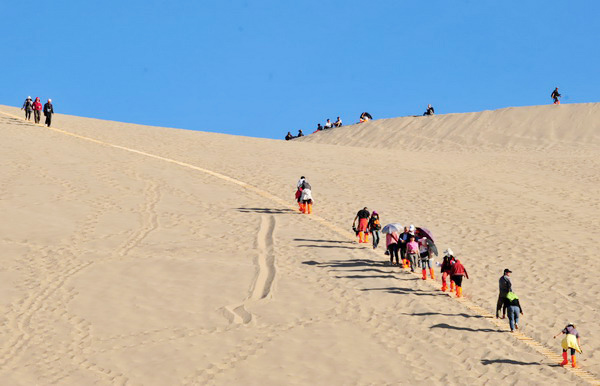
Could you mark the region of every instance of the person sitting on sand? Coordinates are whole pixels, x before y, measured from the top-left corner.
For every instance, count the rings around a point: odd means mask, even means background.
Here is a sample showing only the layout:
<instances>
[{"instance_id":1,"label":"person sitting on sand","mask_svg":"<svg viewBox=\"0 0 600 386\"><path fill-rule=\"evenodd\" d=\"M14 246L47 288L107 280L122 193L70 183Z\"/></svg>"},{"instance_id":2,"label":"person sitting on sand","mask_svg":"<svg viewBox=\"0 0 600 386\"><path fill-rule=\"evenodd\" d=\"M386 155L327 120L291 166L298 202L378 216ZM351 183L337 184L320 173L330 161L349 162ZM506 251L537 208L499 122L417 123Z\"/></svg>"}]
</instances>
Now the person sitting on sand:
<instances>
[{"instance_id":1,"label":"person sitting on sand","mask_svg":"<svg viewBox=\"0 0 600 386\"><path fill-rule=\"evenodd\" d=\"M452 267L451 272L451 280L455 283L456 287L456 297L458 298L462 297L462 280L464 275L468 280L469 278L468 273L463 265L459 259L456 259Z\"/></svg>"},{"instance_id":2,"label":"person sitting on sand","mask_svg":"<svg viewBox=\"0 0 600 386\"><path fill-rule=\"evenodd\" d=\"M360 123L365 122L366 122L373 119L371 115L367 112L363 112L360 116Z\"/></svg>"},{"instance_id":3,"label":"person sitting on sand","mask_svg":"<svg viewBox=\"0 0 600 386\"><path fill-rule=\"evenodd\" d=\"M373 211L369 220L368 227L373 239L373 249L376 249L378 245L380 240L380 236L381 224L378 213L375 211Z\"/></svg>"},{"instance_id":4,"label":"person sitting on sand","mask_svg":"<svg viewBox=\"0 0 600 386\"><path fill-rule=\"evenodd\" d=\"M419 259L419 247L418 243L414 240L416 240L416 236L412 234L409 234L409 240L407 244L406 243L407 253L407 259L409 260L411 272L415 272L415 267L417 259Z\"/></svg>"},{"instance_id":5,"label":"person sitting on sand","mask_svg":"<svg viewBox=\"0 0 600 386\"><path fill-rule=\"evenodd\" d=\"M562 96L561 95L558 91L558 87L556 87L551 94L551 97L553 100L554 101L553 104L560 104L560 100L558 99Z\"/></svg>"},{"instance_id":6,"label":"person sitting on sand","mask_svg":"<svg viewBox=\"0 0 600 386\"><path fill-rule=\"evenodd\" d=\"M423 116L430 116L434 115L434 109L431 104L428 104L428 106L426 110L423 114Z\"/></svg>"},{"instance_id":7,"label":"person sitting on sand","mask_svg":"<svg viewBox=\"0 0 600 386\"><path fill-rule=\"evenodd\" d=\"M510 274L513 272L505 268L503 276L499 280L499 296L497 301L496 312L496 318L499 318L499 312L502 308L502 319L504 319L506 315L506 309L507 311L505 299L507 294L512 291L512 283L510 279Z\"/></svg>"},{"instance_id":8,"label":"person sitting on sand","mask_svg":"<svg viewBox=\"0 0 600 386\"><path fill-rule=\"evenodd\" d=\"M301 129L300 129L298 133L297 138L301 137L305 136L304 135Z\"/></svg>"},{"instance_id":9,"label":"person sitting on sand","mask_svg":"<svg viewBox=\"0 0 600 386\"><path fill-rule=\"evenodd\" d=\"M353 222L353 229L357 229L359 241L359 243L368 243L368 221L370 217L370 213L367 207L362 208L364 209L358 211ZM358 218L358 228L356 228L356 221Z\"/></svg>"},{"instance_id":10,"label":"person sitting on sand","mask_svg":"<svg viewBox=\"0 0 600 386\"><path fill-rule=\"evenodd\" d=\"M295 137L291 134L292 133L288 131L287 135L285 136L285 140L288 141L294 138Z\"/></svg>"},{"instance_id":11,"label":"person sitting on sand","mask_svg":"<svg viewBox=\"0 0 600 386\"><path fill-rule=\"evenodd\" d=\"M329 129L333 127L333 125L330 120L331 119L327 119L325 125L324 124L324 129Z\"/></svg>"},{"instance_id":12,"label":"person sitting on sand","mask_svg":"<svg viewBox=\"0 0 600 386\"><path fill-rule=\"evenodd\" d=\"M323 127L319 122L317 128L315 132L323 130Z\"/></svg>"},{"instance_id":13,"label":"person sitting on sand","mask_svg":"<svg viewBox=\"0 0 600 386\"><path fill-rule=\"evenodd\" d=\"M446 280L451 274L452 268L455 262L455 259L453 255L453 252L449 247L444 253L443 261L441 266L442 280L442 287L441 289L444 293L448 288ZM449 289L451 293L454 291L454 283L450 278L450 287Z\"/></svg>"},{"instance_id":14,"label":"person sitting on sand","mask_svg":"<svg viewBox=\"0 0 600 386\"><path fill-rule=\"evenodd\" d=\"M571 353L571 359L573 368L577 367L576 362L576 358L575 351L582 353L580 340L580 336L573 323L569 323L564 329L553 337L555 339L559 335L566 334L561 343L562 349L562 354L563 360L559 365L564 366L568 364L568 357L567 350L570 349Z\"/></svg>"},{"instance_id":15,"label":"person sitting on sand","mask_svg":"<svg viewBox=\"0 0 600 386\"><path fill-rule=\"evenodd\" d=\"M333 123L333 126L336 127L341 127L342 125L342 121L340 117L338 115L336 122Z\"/></svg>"},{"instance_id":16,"label":"person sitting on sand","mask_svg":"<svg viewBox=\"0 0 600 386\"><path fill-rule=\"evenodd\" d=\"M507 294L504 300L505 306L508 312L509 324L512 333L515 329L519 329L518 322L519 324L519 314L523 316L523 313L518 297L514 292L510 291Z\"/></svg>"}]
</instances>

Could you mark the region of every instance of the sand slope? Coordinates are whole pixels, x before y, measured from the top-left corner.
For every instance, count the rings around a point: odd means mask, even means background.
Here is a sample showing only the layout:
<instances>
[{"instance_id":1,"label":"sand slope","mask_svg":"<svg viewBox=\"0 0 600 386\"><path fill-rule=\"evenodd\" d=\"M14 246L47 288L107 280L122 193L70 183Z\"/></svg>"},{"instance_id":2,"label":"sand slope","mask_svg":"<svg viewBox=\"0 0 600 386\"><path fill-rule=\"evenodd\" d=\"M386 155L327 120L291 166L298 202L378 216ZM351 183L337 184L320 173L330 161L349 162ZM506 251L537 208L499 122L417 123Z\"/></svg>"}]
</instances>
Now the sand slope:
<instances>
[{"instance_id":1,"label":"sand slope","mask_svg":"<svg viewBox=\"0 0 600 386\"><path fill-rule=\"evenodd\" d=\"M383 221L424 224L436 234L440 250L451 246L461 257L472 277L464 286L469 301L493 312L501 269L510 266L525 313L522 323L525 334L560 352L552 337L568 320L578 323L585 349L579 364L598 375L598 309L595 253L600 210L598 194L598 104L523 108L471 114L375 121L368 124L340 128L298 141L287 142L160 128L57 115L55 125L70 132L204 168L254 185L258 192L194 169L55 132L0 115L4 146L0 162L3 223L0 254L1 317L0 322L0 379L3 384L425 384L534 384L581 383L585 380L563 369L552 367L552 362L462 304L452 300L414 276L384 265L384 253L354 244L346 233L357 209L366 205L381 212ZM302 216L259 192L292 202L294 183L302 173L311 180L320 221ZM408 123L422 134L412 137L402 132ZM547 135L541 125L556 123L553 135ZM0 111L19 115L18 109L0 106ZM534 116L527 125L519 123L519 116ZM432 133L442 133L448 140L438 141ZM569 272L576 272L576 280L569 280Z\"/></svg>"}]
</instances>

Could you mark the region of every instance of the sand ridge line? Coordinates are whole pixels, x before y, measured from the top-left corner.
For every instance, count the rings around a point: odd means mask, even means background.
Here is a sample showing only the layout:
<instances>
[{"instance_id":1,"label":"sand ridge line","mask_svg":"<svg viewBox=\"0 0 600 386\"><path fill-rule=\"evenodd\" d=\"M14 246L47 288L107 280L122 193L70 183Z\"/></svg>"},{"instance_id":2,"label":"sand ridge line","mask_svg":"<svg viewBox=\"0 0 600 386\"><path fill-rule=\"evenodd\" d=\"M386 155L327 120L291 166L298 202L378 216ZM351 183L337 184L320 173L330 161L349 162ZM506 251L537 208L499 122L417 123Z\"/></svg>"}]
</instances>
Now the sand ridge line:
<instances>
[{"instance_id":1,"label":"sand ridge line","mask_svg":"<svg viewBox=\"0 0 600 386\"><path fill-rule=\"evenodd\" d=\"M104 146L123 150L148 157L196 170L242 187L285 207L297 210L297 208L280 198L259 188L223 174L193 165L185 162L179 161L123 146L110 143L73 133L53 127L45 127L38 125L46 129L59 133L84 140ZM531 347L550 360L555 361L555 356L544 345L521 333L513 335ZM354 241L354 236L320 216L315 215L307 216L311 221L316 221L342 236ZM570 371L575 375L591 384L600 385L600 379L598 379L592 374L579 368L574 369L569 367L565 367L566 370ZM493 318L489 318L489 313L471 301L464 298L452 298L462 303L468 308L491 321L494 324ZM14 115L3 112L1 114L18 119L21 119ZM433 287L437 288L437 284L429 283Z\"/></svg>"}]
</instances>

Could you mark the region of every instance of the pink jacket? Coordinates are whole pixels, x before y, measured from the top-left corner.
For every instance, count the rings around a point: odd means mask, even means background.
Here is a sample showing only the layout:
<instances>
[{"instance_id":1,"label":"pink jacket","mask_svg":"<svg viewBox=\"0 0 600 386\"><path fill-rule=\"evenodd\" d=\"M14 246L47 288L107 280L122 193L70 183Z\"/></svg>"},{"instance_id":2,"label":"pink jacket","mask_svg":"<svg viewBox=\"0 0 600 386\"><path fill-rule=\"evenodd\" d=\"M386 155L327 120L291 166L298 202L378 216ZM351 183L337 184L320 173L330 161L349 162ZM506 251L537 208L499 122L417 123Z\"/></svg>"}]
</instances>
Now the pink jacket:
<instances>
[{"instance_id":1,"label":"pink jacket","mask_svg":"<svg viewBox=\"0 0 600 386\"><path fill-rule=\"evenodd\" d=\"M393 233L388 233L386 236L386 247L389 247L390 244L398 243L399 237L398 233L396 232L391 232Z\"/></svg>"}]
</instances>

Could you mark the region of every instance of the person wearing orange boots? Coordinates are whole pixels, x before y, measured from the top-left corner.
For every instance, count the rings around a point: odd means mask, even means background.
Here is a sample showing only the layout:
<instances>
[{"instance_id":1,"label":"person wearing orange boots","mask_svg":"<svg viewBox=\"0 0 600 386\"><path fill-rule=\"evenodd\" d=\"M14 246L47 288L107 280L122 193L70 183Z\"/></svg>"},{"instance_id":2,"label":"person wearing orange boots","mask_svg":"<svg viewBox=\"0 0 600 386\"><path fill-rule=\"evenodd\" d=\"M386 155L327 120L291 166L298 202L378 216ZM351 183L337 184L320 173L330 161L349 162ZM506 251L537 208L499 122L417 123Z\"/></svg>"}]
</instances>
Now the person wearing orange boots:
<instances>
[{"instance_id":1,"label":"person wearing orange boots","mask_svg":"<svg viewBox=\"0 0 600 386\"><path fill-rule=\"evenodd\" d=\"M442 287L441 289L444 293L448 288L446 279L451 275L452 267L455 263L455 259L453 255L453 251L449 248L444 252L443 262L441 266L442 280ZM450 278L450 292L454 292L454 283Z\"/></svg>"},{"instance_id":2,"label":"person wearing orange boots","mask_svg":"<svg viewBox=\"0 0 600 386\"><path fill-rule=\"evenodd\" d=\"M468 273L464 267L459 259L455 259L455 262L451 270L451 279L454 283L456 287L456 297L458 298L462 297L462 280L464 275L468 280L469 278Z\"/></svg>"},{"instance_id":3,"label":"person wearing orange boots","mask_svg":"<svg viewBox=\"0 0 600 386\"><path fill-rule=\"evenodd\" d=\"M422 279L425 280L427 279L427 268L433 281L435 279L434 272L432 265L433 260L430 245L429 246L430 240L424 237L419 240L419 250L421 263L422 275Z\"/></svg>"},{"instance_id":4,"label":"person wearing orange boots","mask_svg":"<svg viewBox=\"0 0 600 386\"><path fill-rule=\"evenodd\" d=\"M562 354L563 360L559 365L564 366L568 364L568 355L567 350L570 349L571 353L571 357L572 367L575 368L577 367L576 361L576 357L575 352L582 353L579 333L576 329L574 323L569 323L561 332L557 334L553 337L554 339L561 334L565 334L565 338L562 339L561 345L563 350Z\"/></svg>"},{"instance_id":5,"label":"person wearing orange boots","mask_svg":"<svg viewBox=\"0 0 600 386\"><path fill-rule=\"evenodd\" d=\"M303 186L302 192L301 199L303 206L303 213L306 214L312 214L312 207L313 201L311 188L307 181L304 181Z\"/></svg>"},{"instance_id":6,"label":"person wearing orange boots","mask_svg":"<svg viewBox=\"0 0 600 386\"><path fill-rule=\"evenodd\" d=\"M357 229L359 239L358 243L368 243L368 224L370 216L370 212L369 212L367 207L365 207L358 212L353 221L353 229ZM356 221L358 218L358 228L356 228Z\"/></svg>"}]
</instances>

